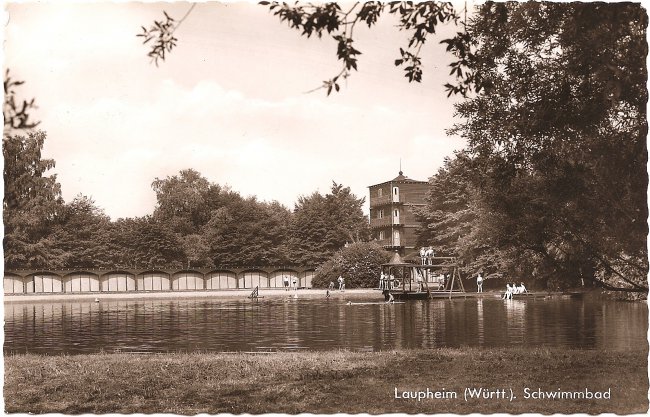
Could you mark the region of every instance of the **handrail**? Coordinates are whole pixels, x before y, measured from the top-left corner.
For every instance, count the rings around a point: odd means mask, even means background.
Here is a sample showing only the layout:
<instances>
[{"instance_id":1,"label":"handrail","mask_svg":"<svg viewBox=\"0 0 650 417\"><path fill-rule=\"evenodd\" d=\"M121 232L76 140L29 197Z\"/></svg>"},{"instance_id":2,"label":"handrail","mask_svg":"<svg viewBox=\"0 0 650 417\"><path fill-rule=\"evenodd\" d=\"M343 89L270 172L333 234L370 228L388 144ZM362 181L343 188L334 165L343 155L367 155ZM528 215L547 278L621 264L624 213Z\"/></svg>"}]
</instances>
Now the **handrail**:
<instances>
[{"instance_id":1,"label":"handrail","mask_svg":"<svg viewBox=\"0 0 650 417\"><path fill-rule=\"evenodd\" d=\"M387 205L393 203L400 203L401 199L399 195L383 195L385 196L371 198L370 203L370 208L383 205Z\"/></svg>"}]
</instances>

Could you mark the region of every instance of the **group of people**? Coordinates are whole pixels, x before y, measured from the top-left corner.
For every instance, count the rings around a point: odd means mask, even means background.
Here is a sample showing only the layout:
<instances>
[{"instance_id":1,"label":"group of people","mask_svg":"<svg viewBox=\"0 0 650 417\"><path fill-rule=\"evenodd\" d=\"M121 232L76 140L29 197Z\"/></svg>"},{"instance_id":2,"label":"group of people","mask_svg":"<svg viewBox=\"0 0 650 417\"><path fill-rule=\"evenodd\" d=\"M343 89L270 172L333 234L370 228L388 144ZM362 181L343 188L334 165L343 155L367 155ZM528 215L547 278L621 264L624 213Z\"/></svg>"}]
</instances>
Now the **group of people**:
<instances>
[{"instance_id":1,"label":"group of people","mask_svg":"<svg viewBox=\"0 0 650 417\"><path fill-rule=\"evenodd\" d=\"M339 291L343 291L345 288L345 279L341 276L343 275L339 275L339 276L337 279L338 287ZM335 285L333 281L330 281L329 287L328 290L334 290Z\"/></svg>"},{"instance_id":2,"label":"group of people","mask_svg":"<svg viewBox=\"0 0 650 417\"><path fill-rule=\"evenodd\" d=\"M399 281L395 279L394 274L389 274L391 275L386 274L382 271L380 276L380 280L379 287L382 290L389 290L394 289L399 286Z\"/></svg>"},{"instance_id":3,"label":"group of people","mask_svg":"<svg viewBox=\"0 0 650 417\"><path fill-rule=\"evenodd\" d=\"M502 297L504 299L512 299L513 295L520 294L527 292L527 290L523 282L518 286L513 283L508 283L506 286L506 290Z\"/></svg>"},{"instance_id":4,"label":"group of people","mask_svg":"<svg viewBox=\"0 0 650 417\"><path fill-rule=\"evenodd\" d=\"M508 283L506 286L506 290L502 297L504 299L512 299L512 295L521 294L528 292L523 282L521 282L518 286L513 283ZM477 286L477 292L482 294L483 290L483 283L484 279L481 273L479 273L476 278Z\"/></svg>"},{"instance_id":5,"label":"group of people","mask_svg":"<svg viewBox=\"0 0 650 417\"><path fill-rule=\"evenodd\" d=\"M386 274L382 271L380 276L379 289L384 290L391 290L400 287L401 281L395 278L394 274ZM419 270L415 272L414 280L417 286L417 292L422 292L424 288L423 289L425 277ZM440 278L433 282L438 282L438 289L444 289L446 284L447 276L441 273Z\"/></svg>"},{"instance_id":6,"label":"group of people","mask_svg":"<svg viewBox=\"0 0 650 417\"><path fill-rule=\"evenodd\" d=\"M284 276L283 278L283 282L285 289L285 291L289 291L290 287L289 288L290 282L290 280L288 276ZM291 281L292 286L294 290L297 290L297 287L298 281L296 277L293 277L293 279Z\"/></svg>"},{"instance_id":7,"label":"group of people","mask_svg":"<svg viewBox=\"0 0 650 417\"><path fill-rule=\"evenodd\" d=\"M344 291L345 287L345 280L342 276L341 274L337 279L338 287L339 291ZM335 285L333 281L330 281L328 288L326 291L326 298L330 298L330 291L334 291Z\"/></svg>"},{"instance_id":8,"label":"group of people","mask_svg":"<svg viewBox=\"0 0 650 417\"><path fill-rule=\"evenodd\" d=\"M423 247L420 250L421 265L432 265L433 263L433 258L435 255L434 251L433 251L432 247Z\"/></svg>"}]
</instances>

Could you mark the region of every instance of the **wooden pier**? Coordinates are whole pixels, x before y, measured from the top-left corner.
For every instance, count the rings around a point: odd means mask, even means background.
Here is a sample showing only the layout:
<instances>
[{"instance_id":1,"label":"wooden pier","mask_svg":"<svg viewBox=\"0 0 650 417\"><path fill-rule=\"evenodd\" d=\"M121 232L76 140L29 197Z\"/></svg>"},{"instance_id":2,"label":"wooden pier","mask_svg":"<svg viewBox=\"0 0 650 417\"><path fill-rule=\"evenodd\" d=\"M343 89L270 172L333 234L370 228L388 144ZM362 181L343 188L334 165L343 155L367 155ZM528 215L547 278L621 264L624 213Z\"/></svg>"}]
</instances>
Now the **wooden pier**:
<instances>
[{"instance_id":1,"label":"wooden pier","mask_svg":"<svg viewBox=\"0 0 650 417\"><path fill-rule=\"evenodd\" d=\"M396 252L390 262L382 265L379 287L386 299L392 298L396 300L412 300L423 299L464 297L468 295L462 282L456 258L450 257L429 257L420 264L404 262ZM437 288L429 288L433 285Z\"/></svg>"}]
</instances>

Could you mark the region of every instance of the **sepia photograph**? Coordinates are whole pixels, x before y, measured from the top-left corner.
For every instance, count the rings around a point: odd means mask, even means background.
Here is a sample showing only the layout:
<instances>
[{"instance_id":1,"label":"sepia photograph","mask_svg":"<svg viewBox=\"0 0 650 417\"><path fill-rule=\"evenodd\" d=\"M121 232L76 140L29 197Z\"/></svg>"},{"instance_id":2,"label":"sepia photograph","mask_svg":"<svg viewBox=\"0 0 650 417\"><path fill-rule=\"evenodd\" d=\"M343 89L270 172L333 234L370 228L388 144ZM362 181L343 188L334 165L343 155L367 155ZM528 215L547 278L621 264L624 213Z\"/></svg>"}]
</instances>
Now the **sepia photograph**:
<instances>
[{"instance_id":1,"label":"sepia photograph","mask_svg":"<svg viewBox=\"0 0 650 417\"><path fill-rule=\"evenodd\" d=\"M385 414L586 414L645 415L649 412L648 343L648 72L647 9L642 2L460 1L281 2L273 1L6 1L3 6L3 312L4 414L55 414L282 415Z\"/></svg>"}]
</instances>

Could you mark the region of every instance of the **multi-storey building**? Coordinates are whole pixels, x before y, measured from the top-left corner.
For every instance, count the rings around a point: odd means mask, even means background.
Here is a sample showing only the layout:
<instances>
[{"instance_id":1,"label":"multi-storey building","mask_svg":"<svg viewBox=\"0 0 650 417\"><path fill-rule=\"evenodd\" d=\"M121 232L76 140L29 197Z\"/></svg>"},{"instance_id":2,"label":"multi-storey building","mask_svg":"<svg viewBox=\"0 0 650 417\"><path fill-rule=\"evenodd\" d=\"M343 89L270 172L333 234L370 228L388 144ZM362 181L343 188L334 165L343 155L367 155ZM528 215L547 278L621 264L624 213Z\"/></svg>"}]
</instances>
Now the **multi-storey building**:
<instances>
[{"instance_id":1,"label":"multi-storey building","mask_svg":"<svg viewBox=\"0 0 650 417\"><path fill-rule=\"evenodd\" d=\"M428 182L409 179L400 171L397 177L389 181L369 186L370 222L372 237L387 249L399 252L402 255L408 255L415 249L416 237L415 230L420 224L416 219L412 208L425 205L424 197L429 188Z\"/></svg>"}]
</instances>

